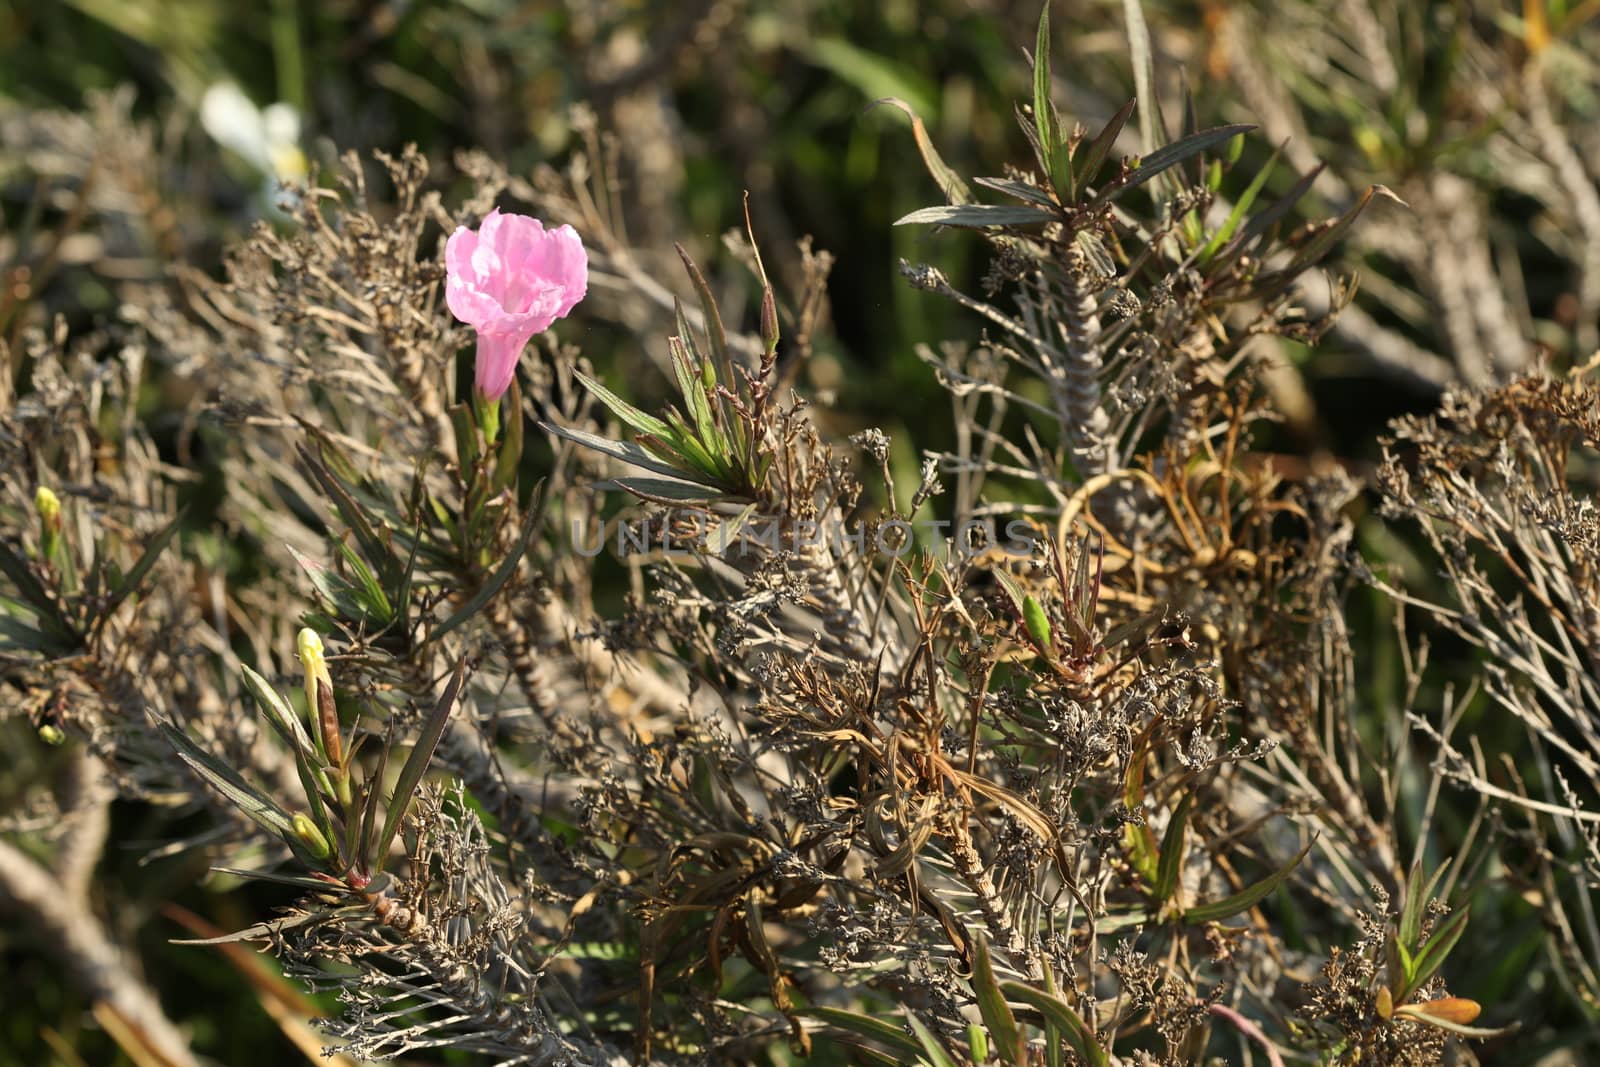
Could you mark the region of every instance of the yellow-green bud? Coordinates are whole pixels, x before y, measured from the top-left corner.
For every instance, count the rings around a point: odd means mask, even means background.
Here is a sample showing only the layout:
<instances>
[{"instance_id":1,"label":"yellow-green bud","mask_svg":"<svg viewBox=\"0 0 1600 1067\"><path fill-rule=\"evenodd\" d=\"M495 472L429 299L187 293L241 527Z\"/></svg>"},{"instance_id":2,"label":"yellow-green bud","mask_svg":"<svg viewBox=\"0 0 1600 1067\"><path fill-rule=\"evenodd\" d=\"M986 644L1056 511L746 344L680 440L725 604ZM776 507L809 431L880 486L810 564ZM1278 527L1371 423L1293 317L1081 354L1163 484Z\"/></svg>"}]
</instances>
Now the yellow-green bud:
<instances>
[{"instance_id":1,"label":"yellow-green bud","mask_svg":"<svg viewBox=\"0 0 1600 1067\"><path fill-rule=\"evenodd\" d=\"M298 652L305 672L304 683L309 715L315 724L326 755L333 765L340 766L343 762L342 745L331 677L327 668L323 646L318 634L310 628L302 628L297 637Z\"/></svg>"},{"instance_id":2,"label":"yellow-green bud","mask_svg":"<svg viewBox=\"0 0 1600 1067\"><path fill-rule=\"evenodd\" d=\"M331 679L326 664L323 644L318 634L310 628L302 628L297 635L297 652L304 669L304 688L309 713L315 719L318 712L318 681L326 681L331 691Z\"/></svg>"},{"instance_id":3,"label":"yellow-green bud","mask_svg":"<svg viewBox=\"0 0 1600 1067\"><path fill-rule=\"evenodd\" d=\"M296 812L292 818L293 828L296 836L309 852L318 859L325 859L330 855L331 849L326 839L311 819L303 813Z\"/></svg>"},{"instance_id":4,"label":"yellow-green bud","mask_svg":"<svg viewBox=\"0 0 1600 1067\"><path fill-rule=\"evenodd\" d=\"M60 500L54 492L46 486L41 485L37 488L35 496L35 507L45 528L59 531L61 524L61 507Z\"/></svg>"},{"instance_id":5,"label":"yellow-green bud","mask_svg":"<svg viewBox=\"0 0 1600 1067\"><path fill-rule=\"evenodd\" d=\"M45 743L52 746L60 746L66 739L66 733L58 727L48 723L38 727L37 732L38 737Z\"/></svg>"},{"instance_id":6,"label":"yellow-green bud","mask_svg":"<svg viewBox=\"0 0 1600 1067\"><path fill-rule=\"evenodd\" d=\"M47 562L52 561L59 547L62 528L61 505L59 498L49 487L41 485L37 489L35 495L35 508L40 520L41 538L41 558Z\"/></svg>"}]
</instances>

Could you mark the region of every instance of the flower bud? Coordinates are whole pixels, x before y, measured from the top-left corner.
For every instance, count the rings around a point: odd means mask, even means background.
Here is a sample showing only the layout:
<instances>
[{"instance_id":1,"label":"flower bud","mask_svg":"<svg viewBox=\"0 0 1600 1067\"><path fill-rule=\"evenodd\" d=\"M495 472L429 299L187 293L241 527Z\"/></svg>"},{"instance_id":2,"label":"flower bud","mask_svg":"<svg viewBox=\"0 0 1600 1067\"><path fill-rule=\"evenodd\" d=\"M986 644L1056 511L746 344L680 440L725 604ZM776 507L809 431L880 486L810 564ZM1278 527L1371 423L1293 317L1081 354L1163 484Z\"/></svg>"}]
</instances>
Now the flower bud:
<instances>
[{"instance_id":1,"label":"flower bud","mask_svg":"<svg viewBox=\"0 0 1600 1067\"><path fill-rule=\"evenodd\" d=\"M326 665L323 645L319 635L311 628L302 628L297 637L298 654L305 671L304 689L309 713L317 728L324 752L334 766L342 765L342 746L331 678Z\"/></svg>"},{"instance_id":2,"label":"flower bud","mask_svg":"<svg viewBox=\"0 0 1600 1067\"><path fill-rule=\"evenodd\" d=\"M326 859L332 851L325 837L310 818L303 813L296 812L292 818L294 833L302 845L317 859Z\"/></svg>"},{"instance_id":3,"label":"flower bud","mask_svg":"<svg viewBox=\"0 0 1600 1067\"><path fill-rule=\"evenodd\" d=\"M35 507L45 529L59 532L61 528L61 507L59 499L55 493L48 487L42 485L36 490L35 499Z\"/></svg>"},{"instance_id":4,"label":"flower bud","mask_svg":"<svg viewBox=\"0 0 1600 1067\"><path fill-rule=\"evenodd\" d=\"M37 727L37 734L41 741L52 746L60 746L66 739L66 734L60 727L47 723Z\"/></svg>"},{"instance_id":5,"label":"flower bud","mask_svg":"<svg viewBox=\"0 0 1600 1067\"><path fill-rule=\"evenodd\" d=\"M59 546L61 533L63 527L60 501L56 494L48 487L42 485L37 488L35 495L35 508L40 520L41 538L41 556L46 561L50 561L55 555Z\"/></svg>"},{"instance_id":6,"label":"flower bud","mask_svg":"<svg viewBox=\"0 0 1600 1067\"><path fill-rule=\"evenodd\" d=\"M780 337L779 319L773 290L769 287L764 290L760 312L760 335L766 351L769 357L776 350Z\"/></svg>"}]
</instances>

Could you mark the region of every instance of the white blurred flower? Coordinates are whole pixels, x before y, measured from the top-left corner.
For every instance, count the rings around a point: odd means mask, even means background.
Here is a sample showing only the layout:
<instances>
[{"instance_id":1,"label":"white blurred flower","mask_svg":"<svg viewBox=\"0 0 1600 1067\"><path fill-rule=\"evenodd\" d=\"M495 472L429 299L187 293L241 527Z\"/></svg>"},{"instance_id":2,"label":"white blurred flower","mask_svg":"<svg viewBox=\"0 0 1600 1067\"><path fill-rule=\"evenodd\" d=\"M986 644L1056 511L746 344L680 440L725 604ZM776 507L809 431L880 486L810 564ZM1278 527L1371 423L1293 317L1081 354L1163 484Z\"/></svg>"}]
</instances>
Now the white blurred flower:
<instances>
[{"instance_id":1,"label":"white blurred flower","mask_svg":"<svg viewBox=\"0 0 1600 1067\"><path fill-rule=\"evenodd\" d=\"M278 101L261 110L233 82L219 82L209 87L202 97L199 114L201 125L215 141L248 162L264 175L286 185L302 183L309 174L308 163L300 148L300 116L292 105Z\"/></svg>"}]
</instances>

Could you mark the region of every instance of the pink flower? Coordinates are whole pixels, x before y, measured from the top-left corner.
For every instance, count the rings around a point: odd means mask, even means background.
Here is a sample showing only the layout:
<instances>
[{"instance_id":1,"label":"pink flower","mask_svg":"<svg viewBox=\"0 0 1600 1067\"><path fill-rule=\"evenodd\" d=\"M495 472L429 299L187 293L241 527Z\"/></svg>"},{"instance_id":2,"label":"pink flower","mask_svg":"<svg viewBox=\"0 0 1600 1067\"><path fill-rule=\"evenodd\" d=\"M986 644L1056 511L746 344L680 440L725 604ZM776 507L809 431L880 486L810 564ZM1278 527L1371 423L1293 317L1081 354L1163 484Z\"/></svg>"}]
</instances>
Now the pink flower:
<instances>
[{"instance_id":1,"label":"pink flower","mask_svg":"<svg viewBox=\"0 0 1600 1067\"><path fill-rule=\"evenodd\" d=\"M569 313L587 291L587 257L579 236L571 226L563 225L548 231L538 219L516 214L502 214L495 208L475 231L459 227L446 243L447 304L456 318L478 330L475 388L490 400L498 400L511 384L521 351L532 337Z\"/></svg>"}]
</instances>

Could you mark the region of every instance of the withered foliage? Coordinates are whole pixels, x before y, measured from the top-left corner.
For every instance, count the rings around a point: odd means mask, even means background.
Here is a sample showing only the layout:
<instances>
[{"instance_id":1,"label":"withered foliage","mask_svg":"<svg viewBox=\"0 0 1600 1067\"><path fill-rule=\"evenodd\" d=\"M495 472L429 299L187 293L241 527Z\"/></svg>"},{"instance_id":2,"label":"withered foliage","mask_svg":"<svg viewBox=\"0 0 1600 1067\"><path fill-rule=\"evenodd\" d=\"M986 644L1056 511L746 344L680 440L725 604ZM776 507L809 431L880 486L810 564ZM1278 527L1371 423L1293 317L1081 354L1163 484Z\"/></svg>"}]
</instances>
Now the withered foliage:
<instances>
[{"instance_id":1,"label":"withered foliage","mask_svg":"<svg viewBox=\"0 0 1600 1067\"><path fill-rule=\"evenodd\" d=\"M826 323L828 256L800 242L793 289L770 283L749 214L720 271L680 253L681 272L652 274L619 227L613 144L582 114L586 148L565 170L519 179L480 155L455 161L475 189L459 204L435 188L420 154L355 159L235 247L221 280L185 267L181 235L149 231L169 271L128 284L119 321L91 334L20 319L0 357L0 683L31 773L3 824L50 859L0 841L0 885L60 938L61 955L168 1062L196 1060L90 905L87 888L113 796L206 815L200 836L171 841L227 873L295 887L299 902L222 941L256 940L340 1008L321 1030L344 1055L372 1061L448 1048L501 1064L762 1062L776 1043L874 1062L1174 1065L1295 1053L1338 1063L1434 1063L1498 1035L1450 985L1470 887L1491 868L1536 899L1556 973L1577 1002L1600 1004L1593 889L1600 880L1600 522L1593 503L1600 407L1586 372L1450 391L1437 417L1396 422L1375 482L1390 536L1418 536L1445 581L1408 586L1356 552L1361 481L1339 464L1267 452L1278 338L1314 344L1355 293L1353 280L1317 281L1334 298L1313 314L1296 295L1384 189L1372 186L1327 221L1287 226L1316 175L1224 199L1247 127L1163 129L1143 153L1127 149L1131 103L1091 131L1055 113L1043 25L1033 106L1018 113L1036 158L970 182L947 167L916 116L911 133L943 202L901 220L979 232L991 256L983 296L961 292L934 266L904 263L910 283L969 309L986 335L921 353L951 397L954 448L924 454L915 485L899 484L882 431L839 435L796 381ZM580 229L594 256L592 321L634 334L678 394L666 409L596 370L563 326L528 350L493 438L459 393L457 358L471 339L442 303L444 235L508 200ZM1422 638L1409 641L1405 691L1392 709L1370 707L1348 608L1370 592L1481 652L1480 691L1430 688ZM1440 795L1464 786L1484 799L1453 861L1426 849ZM130 203L80 179L77 223L113 230ZM94 147L59 116L26 129L84 167ZM1397 795L1420 772L1436 772L1419 826L1400 826ZM125 134L117 182L162 180ZM162 389L166 423L140 414L147 389ZM1468 711L1510 730L1463 726Z\"/></svg>"}]
</instances>

